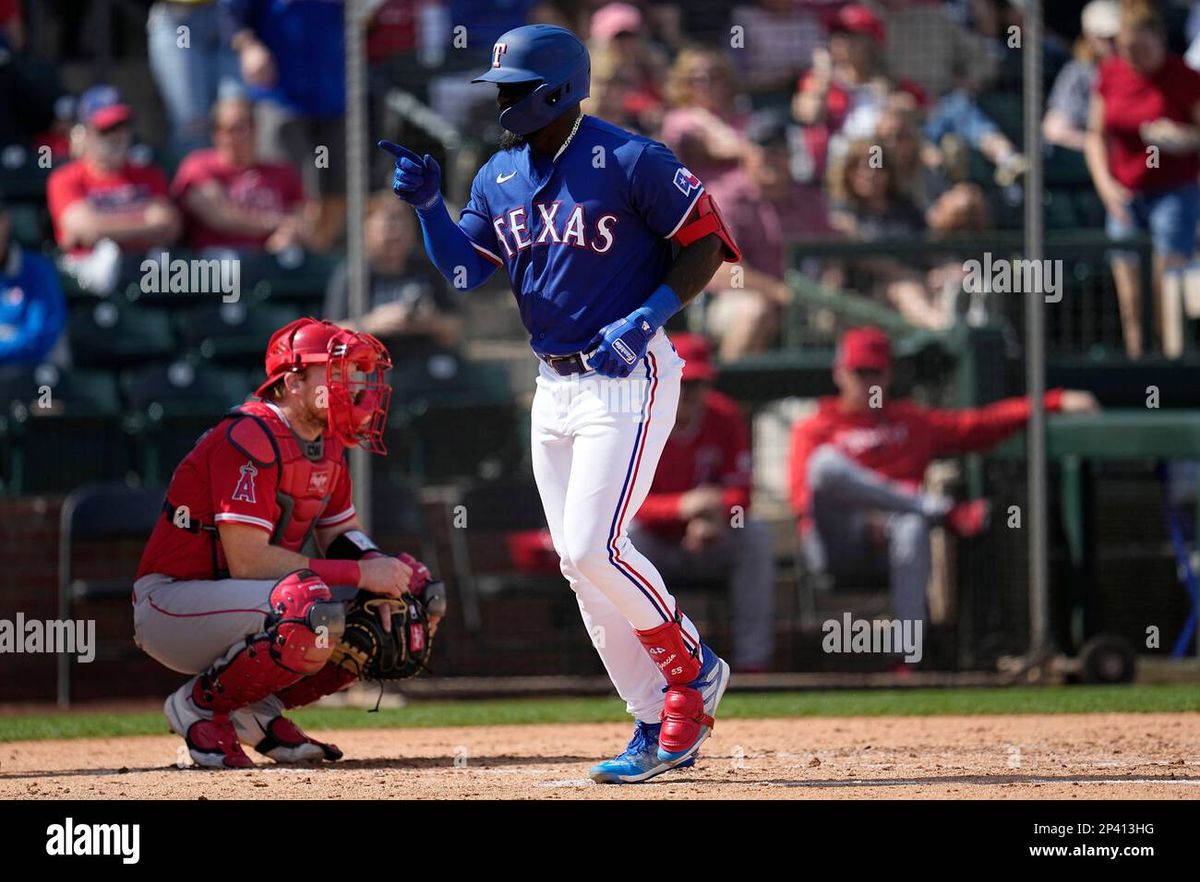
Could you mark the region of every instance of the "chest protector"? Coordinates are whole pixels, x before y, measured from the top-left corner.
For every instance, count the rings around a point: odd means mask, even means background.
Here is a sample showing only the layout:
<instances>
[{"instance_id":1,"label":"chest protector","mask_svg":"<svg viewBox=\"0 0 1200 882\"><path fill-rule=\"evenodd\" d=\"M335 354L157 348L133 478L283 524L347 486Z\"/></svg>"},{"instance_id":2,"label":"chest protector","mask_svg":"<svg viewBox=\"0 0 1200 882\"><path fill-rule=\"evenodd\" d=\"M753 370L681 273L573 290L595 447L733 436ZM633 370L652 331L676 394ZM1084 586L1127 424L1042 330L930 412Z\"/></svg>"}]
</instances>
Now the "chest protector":
<instances>
[{"instance_id":1,"label":"chest protector","mask_svg":"<svg viewBox=\"0 0 1200 882\"><path fill-rule=\"evenodd\" d=\"M260 400L251 400L234 409L226 416L226 440L258 467L275 469L277 474L276 501L281 512L270 542L292 551L300 551L326 508L334 488L343 477L342 473L347 467L344 448L340 443L326 444L324 438L309 442L297 437L271 406Z\"/></svg>"}]
</instances>

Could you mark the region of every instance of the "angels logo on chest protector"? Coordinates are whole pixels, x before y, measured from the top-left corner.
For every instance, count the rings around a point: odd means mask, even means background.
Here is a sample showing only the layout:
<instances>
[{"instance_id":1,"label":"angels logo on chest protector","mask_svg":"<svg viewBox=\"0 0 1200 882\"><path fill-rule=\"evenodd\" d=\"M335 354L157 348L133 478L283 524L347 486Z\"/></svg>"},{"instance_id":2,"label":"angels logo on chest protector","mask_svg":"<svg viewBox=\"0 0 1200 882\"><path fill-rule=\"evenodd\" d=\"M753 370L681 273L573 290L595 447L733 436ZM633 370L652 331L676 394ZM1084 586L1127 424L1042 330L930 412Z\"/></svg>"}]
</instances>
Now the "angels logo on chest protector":
<instances>
[{"instance_id":1,"label":"angels logo on chest protector","mask_svg":"<svg viewBox=\"0 0 1200 882\"><path fill-rule=\"evenodd\" d=\"M567 210L561 200L533 201L531 209L525 205L517 206L492 219L492 224L499 242L509 258L526 249L537 247L566 246L590 250L598 254L609 253L615 242L614 231L618 218L616 214L606 212L590 222L584 205L576 204Z\"/></svg>"}]
</instances>

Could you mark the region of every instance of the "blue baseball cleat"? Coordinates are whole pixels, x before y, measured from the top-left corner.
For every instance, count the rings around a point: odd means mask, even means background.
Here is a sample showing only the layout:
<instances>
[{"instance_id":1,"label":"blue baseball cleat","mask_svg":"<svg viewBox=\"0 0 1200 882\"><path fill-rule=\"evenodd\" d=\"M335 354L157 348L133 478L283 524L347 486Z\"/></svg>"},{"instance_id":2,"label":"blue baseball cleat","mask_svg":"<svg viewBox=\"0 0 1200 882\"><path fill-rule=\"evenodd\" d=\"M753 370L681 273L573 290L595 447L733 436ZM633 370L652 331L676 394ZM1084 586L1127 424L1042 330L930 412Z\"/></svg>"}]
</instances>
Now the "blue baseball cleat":
<instances>
[{"instance_id":1,"label":"blue baseball cleat","mask_svg":"<svg viewBox=\"0 0 1200 882\"><path fill-rule=\"evenodd\" d=\"M644 781L673 768L686 768L694 765L695 760L692 756L680 763L664 762L658 759L658 738L662 723L647 723L638 721L633 736L623 754L594 766L588 774L596 783L636 783Z\"/></svg>"},{"instance_id":2,"label":"blue baseball cleat","mask_svg":"<svg viewBox=\"0 0 1200 882\"><path fill-rule=\"evenodd\" d=\"M702 644L702 665L699 675L688 686L698 691L703 701L703 714L707 721L700 726L696 737L690 744L676 751L667 751L660 746L656 754L658 761L674 767L695 756L703 742L708 738L711 733L717 708L728 684L730 673L729 665L706 645Z\"/></svg>"}]
</instances>

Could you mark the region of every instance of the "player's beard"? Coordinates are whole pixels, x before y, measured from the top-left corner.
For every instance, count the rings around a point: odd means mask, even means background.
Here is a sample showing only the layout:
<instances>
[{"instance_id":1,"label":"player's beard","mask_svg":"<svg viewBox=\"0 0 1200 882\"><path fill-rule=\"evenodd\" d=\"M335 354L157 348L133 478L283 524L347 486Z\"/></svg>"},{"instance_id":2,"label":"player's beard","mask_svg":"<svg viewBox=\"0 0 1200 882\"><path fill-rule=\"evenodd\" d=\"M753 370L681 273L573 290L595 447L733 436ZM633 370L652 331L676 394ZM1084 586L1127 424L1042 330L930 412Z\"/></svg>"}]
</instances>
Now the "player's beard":
<instances>
[{"instance_id":1,"label":"player's beard","mask_svg":"<svg viewBox=\"0 0 1200 882\"><path fill-rule=\"evenodd\" d=\"M522 135L518 135L509 131L505 130L500 141L500 149L506 151L517 149L524 146L527 142L527 136Z\"/></svg>"}]
</instances>

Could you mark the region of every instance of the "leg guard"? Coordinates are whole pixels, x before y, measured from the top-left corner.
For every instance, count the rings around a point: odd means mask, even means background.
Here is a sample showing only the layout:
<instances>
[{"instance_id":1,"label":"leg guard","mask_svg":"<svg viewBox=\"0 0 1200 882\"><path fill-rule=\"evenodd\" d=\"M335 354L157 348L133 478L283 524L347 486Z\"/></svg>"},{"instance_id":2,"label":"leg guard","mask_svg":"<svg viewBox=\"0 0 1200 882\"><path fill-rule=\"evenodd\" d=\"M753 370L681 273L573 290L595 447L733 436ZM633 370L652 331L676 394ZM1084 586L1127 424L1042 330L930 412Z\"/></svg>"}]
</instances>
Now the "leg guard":
<instances>
[{"instance_id":1,"label":"leg guard","mask_svg":"<svg viewBox=\"0 0 1200 882\"><path fill-rule=\"evenodd\" d=\"M713 718L706 710L704 697L695 685L703 666L702 652L699 643L692 649L681 626L681 617L677 612L674 620L649 630L636 632L639 639L667 681L667 686L661 718L660 747L673 758L684 759L713 727Z\"/></svg>"},{"instance_id":2,"label":"leg guard","mask_svg":"<svg viewBox=\"0 0 1200 882\"><path fill-rule=\"evenodd\" d=\"M270 596L271 613L266 620L264 632L247 638L196 680L192 697L198 707L224 715L248 705L291 685L304 676L315 673L323 668L344 628L344 605L331 600L329 588L310 570L299 570L281 579L272 589Z\"/></svg>"},{"instance_id":3,"label":"leg guard","mask_svg":"<svg viewBox=\"0 0 1200 882\"><path fill-rule=\"evenodd\" d=\"M683 618L677 611L674 620L648 630L639 630L635 632L643 646L667 681L668 685L685 685L693 681L701 670L700 645L689 646L693 639L685 635L681 623Z\"/></svg>"},{"instance_id":4,"label":"leg guard","mask_svg":"<svg viewBox=\"0 0 1200 882\"><path fill-rule=\"evenodd\" d=\"M283 701L284 707L289 709L310 704L325 696L341 690L358 679L354 673L343 667L330 661L319 672L303 678L275 694Z\"/></svg>"}]
</instances>

